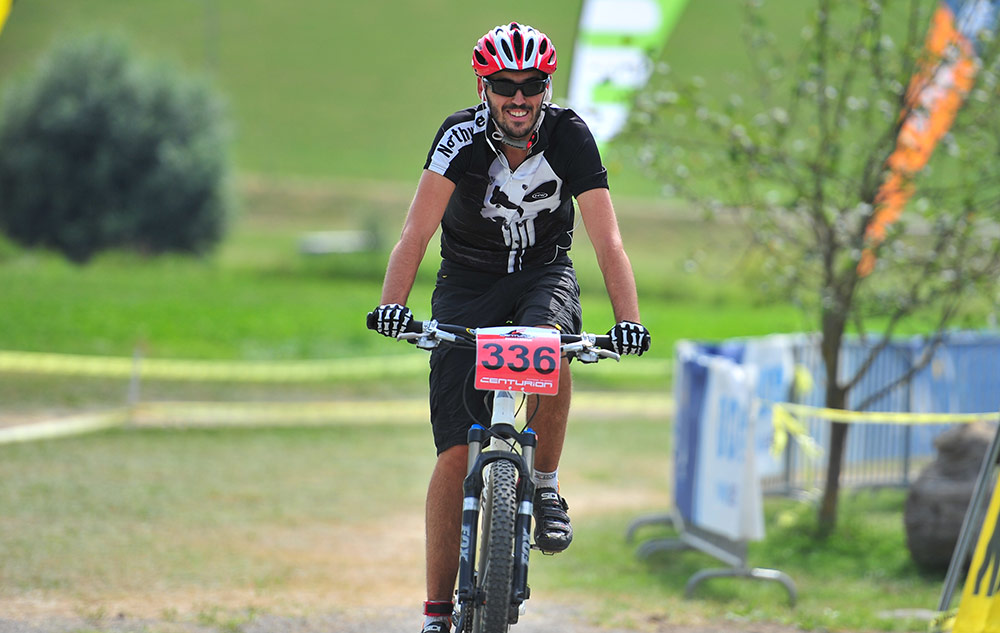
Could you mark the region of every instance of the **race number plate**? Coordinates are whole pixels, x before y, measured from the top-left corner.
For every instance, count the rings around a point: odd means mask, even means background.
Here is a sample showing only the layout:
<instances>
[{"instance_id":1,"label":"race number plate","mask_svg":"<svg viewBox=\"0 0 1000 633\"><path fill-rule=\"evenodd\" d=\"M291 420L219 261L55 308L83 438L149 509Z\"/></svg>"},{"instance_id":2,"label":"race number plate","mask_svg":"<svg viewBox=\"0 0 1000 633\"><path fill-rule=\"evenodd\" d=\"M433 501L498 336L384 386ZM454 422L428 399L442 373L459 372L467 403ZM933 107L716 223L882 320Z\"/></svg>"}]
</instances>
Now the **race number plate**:
<instances>
[{"instance_id":1,"label":"race number plate","mask_svg":"<svg viewBox=\"0 0 1000 633\"><path fill-rule=\"evenodd\" d=\"M516 391L546 395L554 395L558 392L560 363L560 336L558 330L530 327L495 327L477 329L477 354L475 384L477 389Z\"/></svg>"}]
</instances>

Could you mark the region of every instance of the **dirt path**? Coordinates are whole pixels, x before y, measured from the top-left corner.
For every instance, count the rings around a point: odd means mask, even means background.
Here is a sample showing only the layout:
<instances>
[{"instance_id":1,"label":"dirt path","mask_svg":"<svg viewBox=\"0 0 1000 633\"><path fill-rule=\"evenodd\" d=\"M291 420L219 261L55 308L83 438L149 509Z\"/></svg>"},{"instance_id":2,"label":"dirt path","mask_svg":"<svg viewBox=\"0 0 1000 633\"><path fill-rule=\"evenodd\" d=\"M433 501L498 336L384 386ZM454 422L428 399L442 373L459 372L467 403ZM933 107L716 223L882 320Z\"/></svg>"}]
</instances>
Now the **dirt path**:
<instances>
[{"instance_id":1,"label":"dirt path","mask_svg":"<svg viewBox=\"0 0 1000 633\"><path fill-rule=\"evenodd\" d=\"M411 607L365 608L307 616L246 615L240 616L203 616L195 620L112 616L86 618L57 616L16 620L0 618L0 633L139 633L415 633L420 625ZM515 633L635 633L635 629L601 628L588 622L579 609L564 605L546 605L533 609L511 630ZM749 624L722 622L679 626L647 621L640 630L646 633L797 633L799 629L772 624Z\"/></svg>"},{"instance_id":2,"label":"dirt path","mask_svg":"<svg viewBox=\"0 0 1000 633\"><path fill-rule=\"evenodd\" d=\"M416 505L411 511L370 522L345 524L309 523L268 531L265 537L251 533L227 534L227 543L237 552L259 554L266 549L266 556L281 563L278 567L296 570L295 576L284 580L279 594L267 587L237 589L233 587L194 585L187 589L151 587L118 595L96 587L75 587L71 594L52 589L36 593L3 592L7 597L0 600L0 633L370 633L415 633L419 627L418 605L423 598L423 510ZM587 605L536 600L528 603L528 611L513 633L793 633L799 629L780 625L716 621L702 623L679 617L670 621L638 616L630 628L600 627L588 616ZM651 508L665 507L667 501L660 486L624 492L576 481L573 510L576 517L613 511L637 516Z\"/></svg>"}]
</instances>

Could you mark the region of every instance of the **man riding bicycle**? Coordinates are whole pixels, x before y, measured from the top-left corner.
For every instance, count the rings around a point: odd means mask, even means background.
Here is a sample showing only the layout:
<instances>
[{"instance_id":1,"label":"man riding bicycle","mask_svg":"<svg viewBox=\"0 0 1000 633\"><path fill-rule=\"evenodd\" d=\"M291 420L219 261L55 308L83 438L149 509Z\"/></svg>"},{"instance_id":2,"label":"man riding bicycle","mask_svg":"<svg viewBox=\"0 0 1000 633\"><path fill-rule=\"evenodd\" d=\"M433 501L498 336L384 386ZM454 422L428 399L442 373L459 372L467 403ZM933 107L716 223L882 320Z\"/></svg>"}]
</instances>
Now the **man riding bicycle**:
<instances>
[{"instance_id":1,"label":"man riding bicycle","mask_svg":"<svg viewBox=\"0 0 1000 633\"><path fill-rule=\"evenodd\" d=\"M551 75L557 68L556 50L547 36L529 26L512 23L489 30L476 44L472 58L481 103L448 116L434 138L399 240L390 254L379 307L373 311L378 332L395 338L413 318L406 303L431 236L441 227L441 262L432 299L432 318L442 322L467 324L474 327L513 324L554 328L566 333L580 333L582 322L579 289L569 252L575 227L574 196L600 266L617 324L609 332L618 354L642 354L650 345L649 331L641 325L633 270L624 249L608 189L607 175L591 132L579 115L551 103ZM450 630L454 587L458 568L463 480L467 471L467 434L471 423L491 419L485 403L473 384L474 351L451 347L434 349L430 361L430 413L438 457L428 488L426 507L427 598L423 633L444 633ZM571 391L568 361L563 358L558 395L540 397L531 422L539 437L536 455L535 546L548 553L568 548L573 536L566 501L559 495L557 474L567 423Z\"/></svg>"}]
</instances>

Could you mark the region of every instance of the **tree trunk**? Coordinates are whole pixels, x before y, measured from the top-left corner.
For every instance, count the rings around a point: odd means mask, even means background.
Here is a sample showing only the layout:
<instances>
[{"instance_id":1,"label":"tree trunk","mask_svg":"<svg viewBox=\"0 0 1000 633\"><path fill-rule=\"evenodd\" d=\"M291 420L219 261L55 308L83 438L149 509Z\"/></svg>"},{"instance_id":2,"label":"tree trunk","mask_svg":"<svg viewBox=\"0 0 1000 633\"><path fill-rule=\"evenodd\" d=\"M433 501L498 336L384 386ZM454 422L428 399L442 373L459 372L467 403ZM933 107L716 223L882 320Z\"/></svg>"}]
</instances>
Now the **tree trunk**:
<instances>
[{"instance_id":1,"label":"tree trunk","mask_svg":"<svg viewBox=\"0 0 1000 633\"><path fill-rule=\"evenodd\" d=\"M844 449L849 428L849 424L836 422L831 425L830 445L824 489L818 513L818 535L824 538L830 535L836 527L838 505L840 477L842 466Z\"/></svg>"},{"instance_id":2,"label":"tree trunk","mask_svg":"<svg viewBox=\"0 0 1000 633\"><path fill-rule=\"evenodd\" d=\"M820 537L827 537L836 528L840 480L844 451L849 425L845 423L832 423L829 450L824 489L818 513L818 532ZM838 379L840 349L845 327L845 320L838 315L827 313L823 318L823 335L821 347L826 373L825 403L828 409L845 409L847 392L840 386Z\"/></svg>"}]
</instances>

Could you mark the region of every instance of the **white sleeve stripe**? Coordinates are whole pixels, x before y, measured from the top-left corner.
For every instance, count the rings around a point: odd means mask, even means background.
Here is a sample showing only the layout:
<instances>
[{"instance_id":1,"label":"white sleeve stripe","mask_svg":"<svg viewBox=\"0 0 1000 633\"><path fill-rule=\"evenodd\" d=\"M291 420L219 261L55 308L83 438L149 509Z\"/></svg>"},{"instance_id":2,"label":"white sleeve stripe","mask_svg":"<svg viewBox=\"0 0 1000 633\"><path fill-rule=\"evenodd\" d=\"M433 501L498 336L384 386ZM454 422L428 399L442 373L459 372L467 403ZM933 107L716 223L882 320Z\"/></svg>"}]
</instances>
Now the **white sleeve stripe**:
<instances>
[{"instance_id":1,"label":"white sleeve stripe","mask_svg":"<svg viewBox=\"0 0 1000 633\"><path fill-rule=\"evenodd\" d=\"M457 124L446 130L439 141L435 145L428 168L428 169L444 176L452 161L462 148L472 143L475 133L482 131L486 128L477 126L475 119Z\"/></svg>"}]
</instances>

